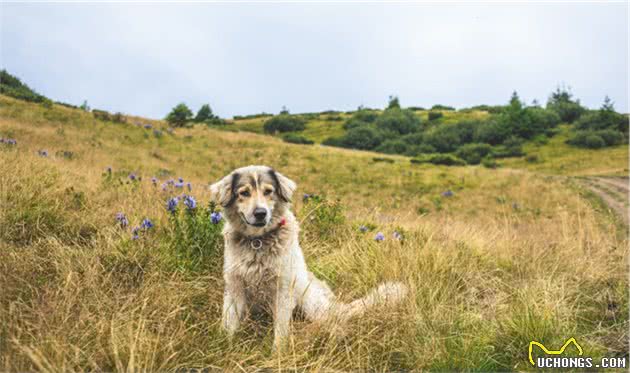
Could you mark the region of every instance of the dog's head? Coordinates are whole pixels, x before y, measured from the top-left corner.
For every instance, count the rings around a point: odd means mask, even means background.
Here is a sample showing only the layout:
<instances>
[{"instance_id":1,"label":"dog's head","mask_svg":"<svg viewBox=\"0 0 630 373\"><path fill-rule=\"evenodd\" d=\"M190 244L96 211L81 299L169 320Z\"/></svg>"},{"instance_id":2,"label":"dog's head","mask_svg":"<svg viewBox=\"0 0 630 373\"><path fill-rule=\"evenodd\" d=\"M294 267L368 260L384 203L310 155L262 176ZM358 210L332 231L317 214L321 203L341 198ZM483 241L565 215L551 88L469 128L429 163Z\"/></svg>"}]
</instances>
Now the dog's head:
<instances>
[{"instance_id":1,"label":"dog's head","mask_svg":"<svg viewBox=\"0 0 630 373\"><path fill-rule=\"evenodd\" d=\"M251 228L266 228L274 218L281 216L290 202L296 186L294 182L283 175L266 166L250 166L237 169L210 186L213 198L224 208L226 218L232 223L240 222Z\"/></svg>"}]
</instances>

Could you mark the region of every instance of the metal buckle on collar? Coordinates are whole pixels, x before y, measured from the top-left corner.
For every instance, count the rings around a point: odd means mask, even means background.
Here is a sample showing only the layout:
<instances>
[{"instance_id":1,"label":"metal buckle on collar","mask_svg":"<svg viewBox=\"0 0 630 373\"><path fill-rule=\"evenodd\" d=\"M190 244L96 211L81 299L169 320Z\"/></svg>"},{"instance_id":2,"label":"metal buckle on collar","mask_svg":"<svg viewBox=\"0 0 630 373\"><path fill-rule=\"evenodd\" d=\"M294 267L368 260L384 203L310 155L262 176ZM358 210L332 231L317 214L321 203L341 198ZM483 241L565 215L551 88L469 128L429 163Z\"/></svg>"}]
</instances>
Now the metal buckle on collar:
<instances>
[{"instance_id":1,"label":"metal buckle on collar","mask_svg":"<svg viewBox=\"0 0 630 373\"><path fill-rule=\"evenodd\" d=\"M258 250L262 248L263 247L263 243L261 239L253 239L255 240L251 240L250 243L251 247L255 250Z\"/></svg>"}]
</instances>

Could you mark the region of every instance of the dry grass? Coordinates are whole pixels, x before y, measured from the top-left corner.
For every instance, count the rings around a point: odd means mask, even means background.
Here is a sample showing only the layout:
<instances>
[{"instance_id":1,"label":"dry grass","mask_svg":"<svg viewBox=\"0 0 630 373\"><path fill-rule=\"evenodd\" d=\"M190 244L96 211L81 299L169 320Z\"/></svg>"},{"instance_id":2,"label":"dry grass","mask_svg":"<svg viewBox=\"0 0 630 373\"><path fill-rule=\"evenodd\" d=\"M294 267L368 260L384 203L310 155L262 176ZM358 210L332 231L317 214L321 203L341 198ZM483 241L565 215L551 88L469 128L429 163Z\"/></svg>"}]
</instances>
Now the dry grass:
<instances>
[{"instance_id":1,"label":"dry grass","mask_svg":"<svg viewBox=\"0 0 630 373\"><path fill-rule=\"evenodd\" d=\"M413 166L403 157L392 157L396 163L373 162L374 153L284 144L278 140L262 136L196 128L157 138L149 131L133 126L94 122L88 114L56 107L50 110L0 97L0 137L16 137L19 146L0 149L0 306L0 371L40 370L171 370L181 367L213 367L225 369L392 370L399 369L528 370L527 345L532 338L554 347L573 335L590 357L628 353L627 235L609 217L598 212L584 196L559 179L523 170ZM147 180L154 174L181 176L193 183L193 194L205 204L209 197L205 186L235 167L252 163L270 164L296 180L301 191L328 195L345 206L348 220L329 235L313 234L320 228L307 218L304 222L303 246L309 265L345 299L357 297L382 280L399 279L411 285L410 299L394 310L376 310L352 322L343 336L303 321L296 320L287 354L272 354L270 327L250 322L231 344L219 329L222 282L219 272L181 268L163 243L169 239L168 218L163 206L164 195ZM134 225L147 216L156 222L156 231L135 242L115 225L114 214L123 210ZM144 177L141 183L117 183L133 171ZM114 182L107 182L102 170L109 165L114 168ZM357 230L358 224L373 224L376 230L363 234ZM388 238L380 244L371 239L378 230ZM305 217L307 209L297 200L297 216ZM402 243L391 238L394 230L404 231ZM54 155L59 150L74 152L72 159ZM51 157L36 156L37 149L48 149ZM452 189L454 197L441 197L441 191Z\"/></svg>"}]
</instances>

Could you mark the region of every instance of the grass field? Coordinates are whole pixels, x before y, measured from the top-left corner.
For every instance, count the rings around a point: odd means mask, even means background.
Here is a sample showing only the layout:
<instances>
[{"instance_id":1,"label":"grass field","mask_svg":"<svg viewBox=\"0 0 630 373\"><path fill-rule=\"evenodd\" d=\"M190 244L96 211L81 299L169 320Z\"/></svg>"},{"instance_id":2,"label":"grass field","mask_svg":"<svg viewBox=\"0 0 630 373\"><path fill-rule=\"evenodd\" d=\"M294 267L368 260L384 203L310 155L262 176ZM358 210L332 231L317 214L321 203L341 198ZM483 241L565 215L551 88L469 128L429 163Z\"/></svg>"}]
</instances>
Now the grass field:
<instances>
[{"instance_id":1,"label":"grass field","mask_svg":"<svg viewBox=\"0 0 630 373\"><path fill-rule=\"evenodd\" d=\"M533 339L555 349L574 336L589 357L628 356L628 239L626 230L610 215L565 176L612 174L628 175L628 147L593 151L565 147L560 135L544 145L529 145L539 158L533 163L524 158L505 160L501 168L413 166L406 157L387 156L392 162L375 161L381 154L325 147L292 145L275 138L248 132L231 132L200 127L158 133L135 125L98 122L88 113L56 106L50 109L0 96L0 137L17 139L17 147L0 143L0 325L0 370L171 370L179 368L351 370L364 369L383 371L406 369L531 370L527 349ZM349 324L343 336L299 320L294 323L290 347L285 355L271 352L271 328L252 322L230 344L220 329L222 278L214 264L191 268L172 248L172 223L164 207L169 194L161 191L160 184L170 178L183 177L202 206L209 202L208 184L237 167L249 164L268 164L298 182L298 192L324 195L330 203L318 211L336 213L330 206L342 206L344 218L329 225L325 219L312 219L312 209L297 197L294 207L303 225L302 244L309 265L318 276L327 280L342 299L353 299L383 280L396 279L409 284L411 295L399 308L375 310ZM133 226L148 217L156 226L134 241L129 230L118 228L115 215L123 211ZM326 133L309 124L305 132L318 139ZM377 243L373 238L376 232L383 232L387 240ZM340 122L317 122L319 126L340 126ZM393 239L393 231L403 232L403 241ZM361 234L358 226L366 225L372 230ZM256 132L257 124L249 123L249 131ZM142 180L130 181L130 172ZM150 177L160 179L155 187ZM236 127L246 130L244 121Z\"/></svg>"}]
</instances>

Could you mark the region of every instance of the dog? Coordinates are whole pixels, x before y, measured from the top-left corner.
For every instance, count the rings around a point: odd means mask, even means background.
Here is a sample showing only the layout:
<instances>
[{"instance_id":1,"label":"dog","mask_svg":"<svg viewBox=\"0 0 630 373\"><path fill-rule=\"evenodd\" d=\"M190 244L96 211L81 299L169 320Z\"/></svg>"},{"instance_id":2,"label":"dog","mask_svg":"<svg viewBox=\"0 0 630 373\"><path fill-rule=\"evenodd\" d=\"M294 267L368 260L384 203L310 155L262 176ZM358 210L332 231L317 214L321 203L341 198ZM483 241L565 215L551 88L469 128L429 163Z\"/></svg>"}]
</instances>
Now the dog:
<instances>
[{"instance_id":1,"label":"dog","mask_svg":"<svg viewBox=\"0 0 630 373\"><path fill-rule=\"evenodd\" d=\"M347 303L338 302L329 286L309 272L298 240L299 224L290 209L296 183L268 166L249 166L237 169L210 186L212 198L222 206L226 222L223 231L225 245L223 275L225 283L222 318L222 326L230 338L237 331L243 319L254 309L267 309L273 317L274 349L280 348L290 333L290 325L294 309L299 307L308 320L316 322L331 320L344 321L377 304L394 304L406 297L407 287L401 283L393 282L384 283L372 290L363 298Z\"/></svg>"}]
</instances>

